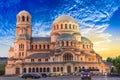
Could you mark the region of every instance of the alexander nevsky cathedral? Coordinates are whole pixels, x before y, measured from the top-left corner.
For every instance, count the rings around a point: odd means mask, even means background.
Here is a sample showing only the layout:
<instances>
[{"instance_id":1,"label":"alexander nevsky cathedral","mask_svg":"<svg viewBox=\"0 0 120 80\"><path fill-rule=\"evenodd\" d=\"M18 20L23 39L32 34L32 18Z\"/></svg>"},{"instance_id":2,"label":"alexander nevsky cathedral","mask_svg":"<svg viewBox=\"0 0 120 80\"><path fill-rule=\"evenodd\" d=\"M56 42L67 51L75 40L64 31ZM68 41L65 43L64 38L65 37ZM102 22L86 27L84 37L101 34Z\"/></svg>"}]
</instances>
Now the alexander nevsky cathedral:
<instances>
[{"instance_id":1,"label":"alexander nevsky cathedral","mask_svg":"<svg viewBox=\"0 0 120 80\"><path fill-rule=\"evenodd\" d=\"M93 43L87 38L81 35L80 31L79 30L79 26L77 22L70 16L66 15L62 15L55 19L52 24L51 27L50 37L39 37L41 36L36 37L32 37L31 14L24 10L17 14L16 31L15 35L16 34L13 47L10 47L9 52L8 61L6 67L5 73L6 75L10 75L26 73L58 73L56 72L65 73L71 73L80 72L83 70L87 69L92 71L96 71L102 73L106 72L109 73L110 71L110 66L106 64L102 61L102 57L93 50Z\"/></svg>"}]
</instances>

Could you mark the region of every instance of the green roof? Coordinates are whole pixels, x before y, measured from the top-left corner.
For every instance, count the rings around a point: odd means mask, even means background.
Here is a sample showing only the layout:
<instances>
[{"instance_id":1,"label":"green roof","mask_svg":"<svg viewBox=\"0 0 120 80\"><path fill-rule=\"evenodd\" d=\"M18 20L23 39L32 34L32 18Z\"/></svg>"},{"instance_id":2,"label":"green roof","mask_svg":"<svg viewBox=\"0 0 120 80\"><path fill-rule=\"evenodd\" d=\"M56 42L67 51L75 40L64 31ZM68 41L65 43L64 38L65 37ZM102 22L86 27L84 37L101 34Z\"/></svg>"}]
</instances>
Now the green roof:
<instances>
[{"instance_id":1,"label":"green roof","mask_svg":"<svg viewBox=\"0 0 120 80\"><path fill-rule=\"evenodd\" d=\"M64 40L76 40L74 36L70 34L64 34L60 35L57 39L57 41Z\"/></svg>"},{"instance_id":2,"label":"green roof","mask_svg":"<svg viewBox=\"0 0 120 80\"><path fill-rule=\"evenodd\" d=\"M81 41L84 43L91 43L91 42L88 38L84 37L81 37Z\"/></svg>"}]
</instances>

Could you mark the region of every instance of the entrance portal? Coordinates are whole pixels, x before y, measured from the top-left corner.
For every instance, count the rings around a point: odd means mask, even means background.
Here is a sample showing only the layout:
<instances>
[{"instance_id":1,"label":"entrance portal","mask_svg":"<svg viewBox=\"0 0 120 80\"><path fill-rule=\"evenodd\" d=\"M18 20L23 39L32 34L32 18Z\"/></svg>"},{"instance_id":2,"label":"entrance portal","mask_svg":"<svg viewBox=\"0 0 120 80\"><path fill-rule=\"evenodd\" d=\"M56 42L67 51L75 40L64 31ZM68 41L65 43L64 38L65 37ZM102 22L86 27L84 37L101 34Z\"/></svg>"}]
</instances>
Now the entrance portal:
<instances>
[{"instance_id":1,"label":"entrance portal","mask_svg":"<svg viewBox=\"0 0 120 80\"><path fill-rule=\"evenodd\" d=\"M71 73L71 66L67 66L67 73Z\"/></svg>"},{"instance_id":2,"label":"entrance portal","mask_svg":"<svg viewBox=\"0 0 120 80\"><path fill-rule=\"evenodd\" d=\"M16 68L16 74L20 74L20 68Z\"/></svg>"}]
</instances>

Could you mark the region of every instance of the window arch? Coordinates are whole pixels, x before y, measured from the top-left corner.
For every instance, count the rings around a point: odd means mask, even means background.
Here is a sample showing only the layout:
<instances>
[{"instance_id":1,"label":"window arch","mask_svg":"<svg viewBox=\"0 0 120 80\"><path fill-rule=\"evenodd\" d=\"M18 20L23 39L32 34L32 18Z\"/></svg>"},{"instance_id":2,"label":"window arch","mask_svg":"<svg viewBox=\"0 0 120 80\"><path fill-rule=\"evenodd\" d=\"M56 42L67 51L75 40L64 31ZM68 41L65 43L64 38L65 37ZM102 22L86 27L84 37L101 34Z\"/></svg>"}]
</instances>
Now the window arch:
<instances>
[{"instance_id":1,"label":"window arch","mask_svg":"<svg viewBox=\"0 0 120 80\"><path fill-rule=\"evenodd\" d=\"M61 24L61 29L63 29L63 24Z\"/></svg>"},{"instance_id":2,"label":"window arch","mask_svg":"<svg viewBox=\"0 0 120 80\"><path fill-rule=\"evenodd\" d=\"M45 45L43 45L43 49L45 49Z\"/></svg>"},{"instance_id":3,"label":"window arch","mask_svg":"<svg viewBox=\"0 0 120 80\"><path fill-rule=\"evenodd\" d=\"M69 24L69 29L71 29L71 24Z\"/></svg>"},{"instance_id":4,"label":"window arch","mask_svg":"<svg viewBox=\"0 0 120 80\"><path fill-rule=\"evenodd\" d=\"M32 72L35 72L35 68L32 68Z\"/></svg>"},{"instance_id":5,"label":"window arch","mask_svg":"<svg viewBox=\"0 0 120 80\"><path fill-rule=\"evenodd\" d=\"M37 45L35 45L35 49L37 49Z\"/></svg>"},{"instance_id":6,"label":"window arch","mask_svg":"<svg viewBox=\"0 0 120 80\"><path fill-rule=\"evenodd\" d=\"M46 68L43 68L43 72L46 72Z\"/></svg>"},{"instance_id":7,"label":"window arch","mask_svg":"<svg viewBox=\"0 0 120 80\"><path fill-rule=\"evenodd\" d=\"M27 15L27 21L29 21L29 17Z\"/></svg>"},{"instance_id":8,"label":"window arch","mask_svg":"<svg viewBox=\"0 0 120 80\"><path fill-rule=\"evenodd\" d=\"M42 72L42 68L40 68L40 72Z\"/></svg>"},{"instance_id":9,"label":"window arch","mask_svg":"<svg viewBox=\"0 0 120 80\"><path fill-rule=\"evenodd\" d=\"M56 72L56 67L53 67L53 72Z\"/></svg>"},{"instance_id":10,"label":"window arch","mask_svg":"<svg viewBox=\"0 0 120 80\"><path fill-rule=\"evenodd\" d=\"M73 55L71 53L67 53L63 55L63 61L73 61Z\"/></svg>"},{"instance_id":11,"label":"window arch","mask_svg":"<svg viewBox=\"0 0 120 80\"><path fill-rule=\"evenodd\" d=\"M39 49L41 49L41 45L39 45Z\"/></svg>"},{"instance_id":12,"label":"window arch","mask_svg":"<svg viewBox=\"0 0 120 80\"><path fill-rule=\"evenodd\" d=\"M40 69L36 68L36 72L39 72L39 70Z\"/></svg>"},{"instance_id":13,"label":"window arch","mask_svg":"<svg viewBox=\"0 0 120 80\"><path fill-rule=\"evenodd\" d=\"M31 49L33 50L33 45L31 45Z\"/></svg>"},{"instance_id":14,"label":"window arch","mask_svg":"<svg viewBox=\"0 0 120 80\"><path fill-rule=\"evenodd\" d=\"M66 45L67 46L69 46L69 42L67 40Z\"/></svg>"},{"instance_id":15,"label":"window arch","mask_svg":"<svg viewBox=\"0 0 120 80\"><path fill-rule=\"evenodd\" d=\"M59 72L59 67L57 67L57 72Z\"/></svg>"},{"instance_id":16,"label":"window arch","mask_svg":"<svg viewBox=\"0 0 120 80\"><path fill-rule=\"evenodd\" d=\"M29 68L29 72L31 72L31 68Z\"/></svg>"},{"instance_id":17,"label":"window arch","mask_svg":"<svg viewBox=\"0 0 120 80\"><path fill-rule=\"evenodd\" d=\"M67 24L65 24L65 29L67 29Z\"/></svg>"},{"instance_id":18,"label":"window arch","mask_svg":"<svg viewBox=\"0 0 120 80\"><path fill-rule=\"evenodd\" d=\"M64 42L62 40L61 44L62 42L62 46L64 46Z\"/></svg>"},{"instance_id":19,"label":"window arch","mask_svg":"<svg viewBox=\"0 0 120 80\"><path fill-rule=\"evenodd\" d=\"M22 17L22 21L25 21L25 17L23 15Z\"/></svg>"},{"instance_id":20,"label":"window arch","mask_svg":"<svg viewBox=\"0 0 120 80\"><path fill-rule=\"evenodd\" d=\"M50 72L50 68L48 66L47 71L48 72Z\"/></svg>"},{"instance_id":21,"label":"window arch","mask_svg":"<svg viewBox=\"0 0 120 80\"><path fill-rule=\"evenodd\" d=\"M74 30L74 26L73 24L73 28Z\"/></svg>"},{"instance_id":22,"label":"window arch","mask_svg":"<svg viewBox=\"0 0 120 80\"><path fill-rule=\"evenodd\" d=\"M49 49L49 45L47 45L48 50Z\"/></svg>"},{"instance_id":23,"label":"window arch","mask_svg":"<svg viewBox=\"0 0 120 80\"><path fill-rule=\"evenodd\" d=\"M23 72L26 73L26 68L23 68Z\"/></svg>"}]
</instances>

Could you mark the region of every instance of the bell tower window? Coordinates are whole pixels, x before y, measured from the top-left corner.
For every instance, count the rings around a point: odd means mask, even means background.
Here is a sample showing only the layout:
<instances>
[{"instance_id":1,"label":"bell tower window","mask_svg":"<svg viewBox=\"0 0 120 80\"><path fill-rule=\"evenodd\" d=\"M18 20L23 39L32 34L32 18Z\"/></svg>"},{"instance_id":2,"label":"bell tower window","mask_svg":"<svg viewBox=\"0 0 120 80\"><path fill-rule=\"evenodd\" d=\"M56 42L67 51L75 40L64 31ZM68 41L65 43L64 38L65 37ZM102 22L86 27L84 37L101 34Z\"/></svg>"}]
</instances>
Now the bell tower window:
<instances>
[{"instance_id":1,"label":"bell tower window","mask_svg":"<svg viewBox=\"0 0 120 80\"><path fill-rule=\"evenodd\" d=\"M25 17L23 15L22 17L22 21L25 21Z\"/></svg>"},{"instance_id":2,"label":"bell tower window","mask_svg":"<svg viewBox=\"0 0 120 80\"><path fill-rule=\"evenodd\" d=\"M27 21L29 21L29 17L27 15Z\"/></svg>"}]
</instances>

